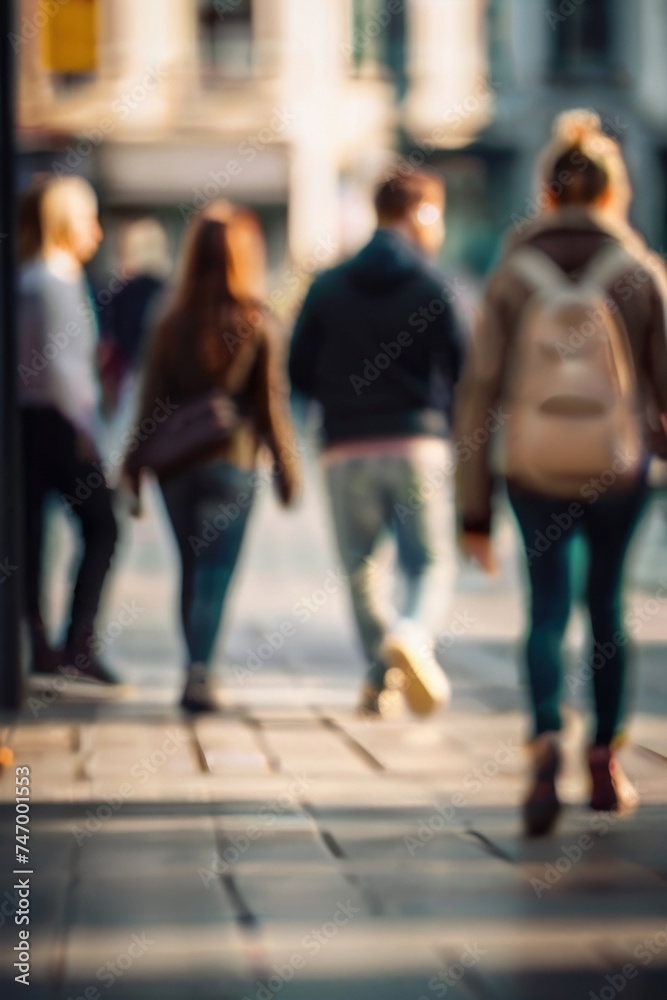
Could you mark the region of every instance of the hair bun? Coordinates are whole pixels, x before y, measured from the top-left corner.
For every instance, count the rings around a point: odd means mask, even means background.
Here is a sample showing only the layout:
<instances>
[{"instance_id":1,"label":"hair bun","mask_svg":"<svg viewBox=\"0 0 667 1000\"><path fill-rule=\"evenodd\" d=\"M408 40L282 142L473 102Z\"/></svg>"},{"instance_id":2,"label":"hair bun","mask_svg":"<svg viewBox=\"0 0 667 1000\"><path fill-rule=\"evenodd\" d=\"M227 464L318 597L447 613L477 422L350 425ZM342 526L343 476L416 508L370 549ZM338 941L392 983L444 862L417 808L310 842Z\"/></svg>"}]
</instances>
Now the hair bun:
<instances>
[{"instance_id":1,"label":"hair bun","mask_svg":"<svg viewBox=\"0 0 667 1000\"><path fill-rule=\"evenodd\" d=\"M602 135L602 121L595 110L585 109L575 109L561 113L554 121L552 134L564 143L575 145L590 137Z\"/></svg>"}]
</instances>

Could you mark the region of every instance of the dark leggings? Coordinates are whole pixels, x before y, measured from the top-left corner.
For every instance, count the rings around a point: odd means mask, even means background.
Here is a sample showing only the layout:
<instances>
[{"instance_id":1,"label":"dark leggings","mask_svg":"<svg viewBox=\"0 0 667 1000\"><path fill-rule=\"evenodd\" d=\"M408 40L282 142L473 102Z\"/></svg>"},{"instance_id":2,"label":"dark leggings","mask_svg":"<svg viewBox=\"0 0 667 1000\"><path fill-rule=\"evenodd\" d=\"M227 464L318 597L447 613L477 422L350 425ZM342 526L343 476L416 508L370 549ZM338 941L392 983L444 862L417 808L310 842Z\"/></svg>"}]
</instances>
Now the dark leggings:
<instances>
[{"instance_id":1,"label":"dark leggings","mask_svg":"<svg viewBox=\"0 0 667 1000\"><path fill-rule=\"evenodd\" d=\"M585 595L591 622L594 648L588 661L591 667L597 723L594 739L596 745L609 746L622 729L626 705L627 646L628 638L623 625L622 606L623 571L629 546L646 504L649 491L643 481L632 489L614 494L599 495L595 502L559 500L526 492L514 484L509 484L509 496L520 527L525 547L531 588L530 625L526 651L529 686L534 716L534 734L561 729L560 701L563 678L562 642L570 614L572 599L573 541L580 531L588 548L589 564Z\"/></svg>"},{"instance_id":2,"label":"dark leggings","mask_svg":"<svg viewBox=\"0 0 667 1000\"><path fill-rule=\"evenodd\" d=\"M163 480L160 485L178 546L182 564L181 618L189 662L210 665L227 594L238 559L253 498L254 475L223 462L217 462L196 467Z\"/></svg>"}]
</instances>

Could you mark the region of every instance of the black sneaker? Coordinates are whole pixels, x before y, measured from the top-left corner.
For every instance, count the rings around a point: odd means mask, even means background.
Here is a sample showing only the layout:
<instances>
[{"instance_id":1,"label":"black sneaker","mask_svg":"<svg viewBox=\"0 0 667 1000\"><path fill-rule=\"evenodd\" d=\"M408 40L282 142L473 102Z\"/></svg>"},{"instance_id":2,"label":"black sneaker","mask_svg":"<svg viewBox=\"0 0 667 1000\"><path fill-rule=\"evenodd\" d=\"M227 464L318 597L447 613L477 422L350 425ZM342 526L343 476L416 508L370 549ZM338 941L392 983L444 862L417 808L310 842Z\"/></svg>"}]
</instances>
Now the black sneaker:
<instances>
[{"instance_id":1,"label":"black sneaker","mask_svg":"<svg viewBox=\"0 0 667 1000\"><path fill-rule=\"evenodd\" d=\"M44 625L40 618L30 617L28 625L30 639L32 672L38 675L53 676L59 672L60 657L57 651L51 647L47 639Z\"/></svg>"},{"instance_id":2,"label":"black sneaker","mask_svg":"<svg viewBox=\"0 0 667 1000\"><path fill-rule=\"evenodd\" d=\"M70 642L65 648L59 662L58 671L74 680L110 685L120 685L120 681L110 669L91 652L89 637L84 635L77 640Z\"/></svg>"},{"instance_id":3,"label":"black sneaker","mask_svg":"<svg viewBox=\"0 0 667 1000\"><path fill-rule=\"evenodd\" d=\"M37 649L33 643L32 654L32 674L42 676L56 676L60 671L60 658L56 650L49 647Z\"/></svg>"},{"instance_id":4,"label":"black sneaker","mask_svg":"<svg viewBox=\"0 0 667 1000\"><path fill-rule=\"evenodd\" d=\"M207 669L204 664L197 663L189 666L184 689L180 704L184 710L193 713L213 712L217 710L217 706L211 682Z\"/></svg>"},{"instance_id":5,"label":"black sneaker","mask_svg":"<svg viewBox=\"0 0 667 1000\"><path fill-rule=\"evenodd\" d=\"M114 673L103 663L94 656L88 656L78 653L74 656L66 652L63 658L62 666L58 666L58 673L77 681L88 681L93 684L106 684L113 685L122 683Z\"/></svg>"}]
</instances>

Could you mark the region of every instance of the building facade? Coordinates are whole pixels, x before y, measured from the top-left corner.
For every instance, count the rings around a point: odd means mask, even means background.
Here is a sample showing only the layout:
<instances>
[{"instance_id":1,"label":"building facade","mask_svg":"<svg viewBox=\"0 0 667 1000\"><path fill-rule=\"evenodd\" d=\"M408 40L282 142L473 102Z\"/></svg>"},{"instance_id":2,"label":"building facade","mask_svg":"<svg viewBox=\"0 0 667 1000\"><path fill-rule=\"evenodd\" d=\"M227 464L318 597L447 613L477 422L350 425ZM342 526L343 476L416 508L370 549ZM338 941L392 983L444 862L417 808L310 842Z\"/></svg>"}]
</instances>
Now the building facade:
<instances>
[{"instance_id":1,"label":"building facade","mask_svg":"<svg viewBox=\"0 0 667 1000\"><path fill-rule=\"evenodd\" d=\"M413 0L140 0L22 0L17 42L20 61L20 140L25 171L81 172L96 182L111 221L144 211L156 211L175 229L211 197L228 197L249 203L259 211L268 233L274 266L284 245L295 262L314 254L332 259L365 236L372 222L366 204L369 185L391 156L401 127L430 131L444 102L464 99L486 72L480 47L463 51L453 38L473 35L482 3ZM440 37L451 40L445 53L433 42Z\"/></svg>"},{"instance_id":2,"label":"building facade","mask_svg":"<svg viewBox=\"0 0 667 1000\"><path fill-rule=\"evenodd\" d=\"M20 142L23 172L82 172L98 186L110 227L146 211L160 216L175 235L210 198L227 197L252 205L266 226L273 272L297 262L327 263L361 242L373 224L367 197L373 181L399 153L411 164L433 163L445 171L449 190L447 256L482 274L495 254L501 230L530 212L531 165L555 112L574 105L595 106L626 148L637 190L636 219L653 243L660 246L667 223L664 185L667 114L664 100L667 0L428 0L22 0L14 44L20 59Z\"/></svg>"}]
</instances>

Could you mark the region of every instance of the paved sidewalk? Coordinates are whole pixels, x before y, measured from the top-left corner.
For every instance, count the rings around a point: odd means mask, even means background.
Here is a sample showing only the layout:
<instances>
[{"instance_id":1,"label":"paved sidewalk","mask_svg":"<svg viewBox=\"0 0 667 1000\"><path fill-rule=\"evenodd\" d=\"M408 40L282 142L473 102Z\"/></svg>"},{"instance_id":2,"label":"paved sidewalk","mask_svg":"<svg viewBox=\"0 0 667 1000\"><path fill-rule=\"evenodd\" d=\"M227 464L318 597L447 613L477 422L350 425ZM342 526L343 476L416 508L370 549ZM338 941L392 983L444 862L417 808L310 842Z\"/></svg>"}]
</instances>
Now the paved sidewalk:
<instances>
[{"instance_id":1,"label":"paved sidewalk","mask_svg":"<svg viewBox=\"0 0 667 1000\"><path fill-rule=\"evenodd\" d=\"M453 708L426 721L363 722L353 714L361 666L324 518L312 493L298 516L279 515L269 502L259 511L221 660L221 715L192 722L173 709L180 681L180 647L169 615L174 593L173 552L157 516L138 523L108 601L108 657L131 684L116 698L76 686L37 685L20 720L7 720L4 732L19 765L31 767L30 906L31 988L12 983L18 930L14 923L14 773L0 777L2 974L10 986L2 997L197 1000L290 1000L421 1000L447 996L460 1000L663 999L667 994L667 687L664 674L667 606L657 595L665 543L659 516L640 547L631 602L638 615L638 711L624 758L642 793L642 808L630 819L594 815L584 808L586 790L581 762L586 737L579 709L586 685L574 683L563 790L569 805L555 837L528 843L518 837L525 723L516 664L521 608L511 532L501 535L502 577L491 582L463 573L449 624L447 664L455 689ZM293 621L295 636L279 645L280 625ZM581 632L575 621L570 637L575 648Z\"/></svg>"}]
</instances>

